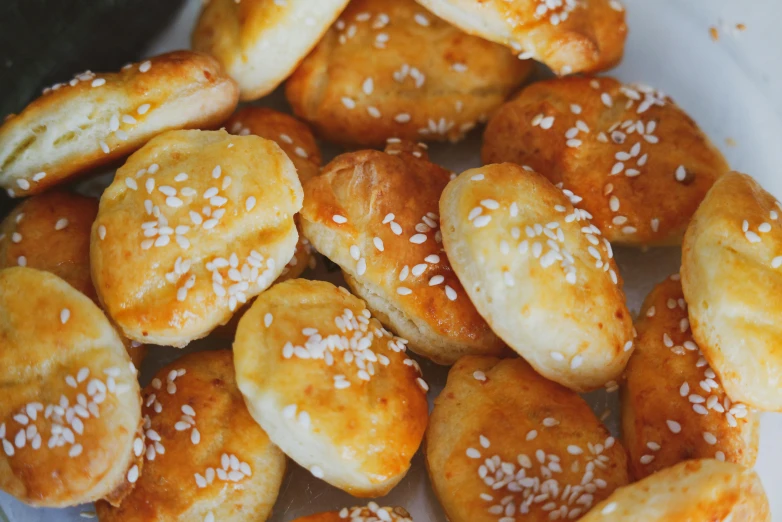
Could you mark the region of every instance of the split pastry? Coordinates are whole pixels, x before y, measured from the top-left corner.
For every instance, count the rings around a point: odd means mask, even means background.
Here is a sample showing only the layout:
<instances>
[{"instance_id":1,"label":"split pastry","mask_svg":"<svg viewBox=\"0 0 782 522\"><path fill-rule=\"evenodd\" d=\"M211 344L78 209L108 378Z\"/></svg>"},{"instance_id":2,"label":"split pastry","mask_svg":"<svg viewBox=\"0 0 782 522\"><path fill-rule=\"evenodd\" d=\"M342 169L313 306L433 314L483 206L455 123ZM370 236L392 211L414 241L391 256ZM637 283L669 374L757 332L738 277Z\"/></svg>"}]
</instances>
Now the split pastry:
<instances>
[{"instance_id":1,"label":"split pastry","mask_svg":"<svg viewBox=\"0 0 782 522\"><path fill-rule=\"evenodd\" d=\"M136 341L180 347L205 336L217 326L226 323L239 307L272 284L292 257L298 237L293 217L302 205L302 190L293 164L275 143L256 136L232 136L223 131L172 131L157 137L129 158L101 198L100 209L92 230L91 253L92 276L100 299L108 313L128 338Z\"/></svg>"},{"instance_id":2,"label":"split pastry","mask_svg":"<svg viewBox=\"0 0 782 522\"><path fill-rule=\"evenodd\" d=\"M428 387L421 377L417 363L405 356L405 341L391 336L370 313L363 301L327 282L297 279L275 285L260 295L240 321L233 347L238 385L253 417L287 455L315 476L357 497L382 497L404 477L423 437L428 413L426 394Z\"/></svg>"},{"instance_id":3,"label":"split pastry","mask_svg":"<svg viewBox=\"0 0 782 522\"><path fill-rule=\"evenodd\" d=\"M203 54L187 51L177 51L126 66L118 73L96 74L89 71L78 75L68 83L58 84L48 89L19 114L8 118L0 128L0 185L13 197L37 194L76 175L132 153L157 134L172 129L213 127L225 120L235 108L238 100L238 88L214 59Z\"/></svg>"},{"instance_id":4,"label":"split pastry","mask_svg":"<svg viewBox=\"0 0 782 522\"><path fill-rule=\"evenodd\" d=\"M317 43L348 3L348 0L241 0L211 0L205 4L192 36L192 45L195 50L206 52L216 57L238 84L242 101L250 101L260 98L271 92L284 81Z\"/></svg>"},{"instance_id":5,"label":"split pastry","mask_svg":"<svg viewBox=\"0 0 782 522\"><path fill-rule=\"evenodd\" d=\"M730 170L726 161L693 120L667 96L651 87L640 85L624 85L614 79L582 77L551 80L532 84L499 110L487 126L482 153L484 163L512 162L530 167L583 198L581 205L611 243L633 245L678 245L693 214L715 180Z\"/></svg>"},{"instance_id":6,"label":"split pastry","mask_svg":"<svg viewBox=\"0 0 782 522\"><path fill-rule=\"evenodd\" d=\"M559 190L542 175L506 162L466 171L449 183L440 200L441 231L444 247L454 271L477 309L495 333L545 377L579 392L595 389L619 377L631 353L633 342L633 327L610 243L589 219L589 213L577 207L581 199L568 190Z\"/></svg>"},{"instance_id":7,"label":"split pastry","mask_svg":"<svg viewBox=\"0 0 782 522\"><path fill-rule=\"evenodd\" d=\"M101 310L87 297L53 274L25 267L12 267L0 271L0 369L2 388L0 407L0 489L26 503L40 507L67 507L103 498L116 505L129 493L142 463L134 451L141 424L141 402L136 372L118 335Z\"/></svg>"},{"instance_id":8,"label":"split pastry","mask_svg":"<svg viewBox=\"0 0 782 522\"><path fill-rule=\"evenodd\" d=\"M679 276L676 274L655 287L646 299L636 324L638 334L635 350L627 366L621 395L623 439L629 455L630 472L636 480L688 459L711 458L753 467L757 456L759 427L758 416L745 405L731 400L693 338Z\"/></svg>"},{"instance_id":9,"label":"split pastry","mask_svg":"<svg viewBox=\"0 0 782 522\"><path fill-rule=\"evenodd\" d=\"M504 359L471 356L463 358L451 368L445 388L435 402L426 439L426 460L433 488L450 522L505 522L511 519L534 522L577 519L619 487L628 483L625 451L595 416L585 401L575 393L540 376L522 358Z\"/></svg>"},{"instance_id":10,"label":"split pastry","mask_svg":"<svg viewBox=\"0 0 782 522\"><path fill-rule=\"evenodd\" d=\"M101 522L202 522L206 521L263 522L269 517L279 492L286 466L285 456L270 440L249 414L235 380L232 355L229 350L192 352L162 369L143 392L145 443L140 438L133 449L145 460L143 471L136 479L135 487L118 508L102 501L96 505L98 517Z\"/></svg>"},{"instance_id":11,"label":"split pastry","mask_svg":"<svg viewBox=\"0 0 782 522\"><path fill-rule=\"evenodd\" d=\"M779 220L782 205L748 175L731 173L717 181L695 214L686 234L683 247L682 280L684 295L689 305L689 317L694 337L706 359L719 377L727 394L734 400L760 410L782 411L782 325L779 320L782 307L779 297L782 293L782 224Z\"/></svg>"},{"instance_id":12,"label":"split pastry","mask_svg":"<svg viewBox=\"0 0 782 522\"><path fill-rule=\"evenodd\" d=\"M411 350L441 364L453 364L462 355L499 355L506 349L476 310L453 271L443 249L439 226L438 201L451 173L429 161L423 148L402 142L389 144L385 152L367 150L341 155L325 167L322 175L305 184L305 202L301 215L304 234L316 249L341 267L346 281L355 294L365 300L372 313L387 327L409 341Z\"/></svg>"},{"instance_id":13,"label":"split pastry","mask_svg":"<svg viewBox=\"0 0 782 522\"><path fill-rule=\"evenodd\" d=\"M768 500L756 472L737 464L708 459L683 462L658 472L634 484L620 488L581 519L582 522L708 522L717 521L771 522L771 515Z\"/></svg>"},{"instance_id":14,"label":"split pastry","mask_svg":"<svg viewBox=\"0 0 782 522\"><path fill-rule=\"evenodd\" d=\"M417 0L423 5L439 16L467 32L509 46L522 58L532 58L544 63L559 75L584 72L596 72L611 68L621 60L628 29L625 20L624 8L619 0Z\"/></svg>"},{"instance_id":15,"label":"split pastry","mask_svg":"<svg viewBox=\"0 0 782 522\"><path fill-rule=\"evenodd\" d=\"M339 511L318 514L296 519L294 522L341 522L347 520L351 522L414 522L407 511L402 508L379 507L375 502L370 502L367 507L362 507L344 508Z\"/></svg>"},{"instance_id":16,"label":"split pastry","mask_svg":"<svg viewBox=\"0 0 782 522\"><path fill-rule=\"evenodd\" d=\"M354 0L309 56L305 59L286 84L286 95L295 113L308 122L327 140L341 144L380 148L390 137L430 141L459 140L478 123L484 122L524 80L532 70L531 63L519 60L503 46L466 34L428 12L411 0Z\"/></svg>"}]
</instances>

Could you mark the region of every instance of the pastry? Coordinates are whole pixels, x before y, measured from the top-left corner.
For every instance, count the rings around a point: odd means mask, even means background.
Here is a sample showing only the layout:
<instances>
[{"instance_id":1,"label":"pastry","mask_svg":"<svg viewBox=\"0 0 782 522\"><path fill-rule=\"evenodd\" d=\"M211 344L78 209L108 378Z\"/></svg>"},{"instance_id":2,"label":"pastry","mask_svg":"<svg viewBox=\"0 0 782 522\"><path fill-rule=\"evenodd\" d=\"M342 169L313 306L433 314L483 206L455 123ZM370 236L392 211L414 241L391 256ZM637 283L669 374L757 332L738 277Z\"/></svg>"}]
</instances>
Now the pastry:
<instances>
[{"instance_id":1,"label":"pastry","mask_svg":"<svg viewBox=\"0 0 782 522\"><path fill-rule=\"evenodd\" d=\"M294 522L340 522L344 520L349 520L353 522L413 522L408 512L402 508L379 507L375 502L370 502L367 507L362 507L344 508L339 511L330 512L313 515L296 519Z\"/></svg>"}]
</instances>

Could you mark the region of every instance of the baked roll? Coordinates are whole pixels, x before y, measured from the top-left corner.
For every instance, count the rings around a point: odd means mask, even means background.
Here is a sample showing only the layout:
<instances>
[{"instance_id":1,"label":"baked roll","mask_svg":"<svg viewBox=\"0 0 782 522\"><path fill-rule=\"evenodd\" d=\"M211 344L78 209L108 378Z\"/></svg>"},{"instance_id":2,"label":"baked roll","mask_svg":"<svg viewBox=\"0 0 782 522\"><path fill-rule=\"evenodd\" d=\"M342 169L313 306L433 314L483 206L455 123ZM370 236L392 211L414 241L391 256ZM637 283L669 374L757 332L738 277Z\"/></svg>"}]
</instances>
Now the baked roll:
<instances>
[{"instance_id":1,"label":"baked roll","mask_svg":"<svg viewBox=\"0 0 782 522\"><path fill-rule=\"evenodd\" d=\"M676 274L655 287L645 301L636 324L638 334L635 350L627 366L621 395L623 440L628 451L631 475L637 480L687 459L712 458L753 467L757 456L759 428L758 415L742 404L731 400L693 338L679 276Z\"/></svg>"},{"instance_id":2,"label":"baked roll","mask_svg":"<svg viewBox=\"0 0 782 522\"><path fill-rule=\"evenodd\" d=\"M96 505L98 517L101 522L138 522L201 521L262 522L269 517L278 494L286 468L286 458L251 417L236 385L232 353L228 350L190 353L163 368L143 391L145 444L135 447L137 452L144 455L144 468L129 496L116 508L102 501Z\"/></svg>"},{"instance_id":3,"label":"baked roll","mask_svg":"<svg viewBox=\"0 0 782 522\"><path fill-rule=\"evenodd\" d=\"M317 43L347 4L349 0L241 0L213 0L206 3L192 35L192 47L216 57L239 85L242 101L251 101L262 97L271 92L284 81Z\"/></svg>"},{"instance_id":4,"label":"baked roll","mask_svg":"<svg viewBox=\"0 0 782 522\"><path fill-rule=\"evenodd\" d=\"M372 313L387 327L410 342L409 349L440 364L452 364L463 355L499 355L506 349L473 306L452 269L443 248L439 226L438 201L451 176L448 171L428 161L425 150L408 143L390 143L385 152L367 150L341 155L325 167L322 175L305 184L305 203L301 215L304 234L316 249L341 267L346 281L355 294L365 300Z\"/></svg>"},{"instance_id":5,"label":"baked roll","mask_svg":"<svg viewBox=\"0 0 782 522\"><path fill-rule=\"evenodd\" d=\"M436 400L426 437L426 461L433 488L450 522L493 522L511 520L540 521L577 519L618 487L628 483L625 451L594 415L587 404L575 393L540 376L522 359L500 359L470 356L460 359L450 370L445 388Z\"/></svg>"},{"instance_id":6,"label":"baked roll","mask_svg":"<svg viewBox=\"0 0 782 522\"><path fill-rule=\"evenodd\" d=\"M89 71L78 75L68 83L54 85L20 113L6 120L0 127L0 187L6 189L12 198L39 193L78 174L131 153L165 130L216 126L229 116L237 104L238 88L212 57L189 51L178 51L126 66L118 73L96 74Z\"/></svg>"},{"instance_id":7,"label":"baked roll","mask_svg":"<svg viewBox=\"0 0 782 522\"><path fill-rule=\"evenodd\" d=\"M684 295L689 305L689 318L695 339L731 399L761 410L782 411L782 331L778 325L782 306L779 297L782 293L782 227L779 221L782 205L749 176L732 172L716 182L695 214L685 236L683 248L682 281Z\"/></svg>"},{"instance_id":8,"label":"baked roll","mask_svg":"<svg viewBox=\"0 0 782 522\"><path fill-rule=\"evenodd\" d=\"M231 136L223 131L173 131L157 137L128 159L102 197L98 215L92 229L91 268L96 290L109 315L131 340L182 347L191 341L205 336L220 324L224 324L239 307L273 283L293 255L298 236L292 216L301 208L302 190L292 163L275 143L255 136Z\"/></svg>"},{"instance_id":9,"label":"baked roll","mask_svg":"<svg viewBox=\"0 0 782 522\"><path fill-rule=\"evenodd\" d=\"M532 58L544 63L559 75L584 72L596 72L611 68L622 59L627 32L624 9L619 0L537 0L417 0L423 5L439 16L467 32L509 46L522 58Z\"/></svg>"},{"instance_id":10,"label":"baked roll","mask_svg":"<svg viewBox=\"0 0 782 522\"><path fill-rule=\"evenodd\" d=\"M90 240L91 228L98 211L98 200L66 192L52 191L24 200L0 223L0 269L16 266L24 266L53 273L98 304L97 296L91 279L90 266ZM146 345L121 337L135 367L139 368L146 354Z\"/></svg>"},{"instance_id":11,"label":"baked roll","mask_svg":"<svg viewBox=\"0 0 782 522\"><path fill-rule=\"evenodd\" d=\"M286 84L286 95L296 115L311 123L320 135L332 142L369 147L382 147L387 138L395 137L409 140L458 141L479 122L483 123L523 81L533 69L531 63L519 60L502 46L466 34L431 14L411 0L354 0L313 51L296 70Z\"/></svg>"},{"instance_id":12,"label":"baked roll","mask_svg":"<svg viewBox=\"0 0 782 522\"><path fill-rule=\"evenodd\" d=\"M233 347L238 385L253 417L286 454L316 477L357 497L384 496L403 478L422 439L427 421L426 385L415 362L405 356L405 341L389 334L370 314L363 301L327 282L296 279L276 285L260 295L240 321Z\"/></svg>"},{"instance_id":13,"label":"baked roll","mask_svg":"<svg viewBox=\"0 0 782 522\"><path fill-rule=\"evenodd\" d=\"M511 162L528 166L582 197L582 207L592 215L592 220L612 243L632 245L680 245L688 222L714 181L729 171L728 165L719 151L691 118L668 97L651 87L640 85L624 85L613 79L584 77L553 80L532 84L495 114L486 129L482 151L483 163Z\"/></svg>"},{"instance_id":14,"label":"baked roll","mask_svg":"<svg viewBox=\"0 0 782 522\"><path fill-rule=\"evenodd\" d=\"M593 508L581 521L586 522L709 522L715 521L770 522L771 518L768 500L756 472L737 464L704 459L684 462L658 472L634 484L618 489L608 498Z\"/></svg>"},{"instance_id":15,"label":"baked roll","mask_svg":"<svg viewBox=\"0 0 782 522\"><path fill-rule=\"evenodd\" d=\"M370 502L367 507L362 507L344 508L341 510L313 515L296 519L294 522L340 522L346 520L353 522L414 522L408 512L402 508L379 507L375 502Z\"/></svg>"},{"instance_id":16,"label":"baked roll","mask_svg":"<svg viewBox=\"0 0 782 522\"><path fill-rule=\"evenodd\" d=\"M104 498L114 504L119 503L132 487L142 463L134 451L134 446L140 444L141 402L135 371L119 337L100 309L87 297L53 274L24 267L0 269L0 371L3 393L0 403L0 489L26 503L40 507L67 507Z\"/></svg>"},{"instance_id":17,"label":"baked roll","mask_svg":"<svg viewBox=\"0 0 782 522\"><path fill-rule=\"evenodd\" d=\"M633 327L610 244L589 219L589 213L577 207L580 197L567 190L561 191L540 174L507 162L466 171L449 183L439 200L443 244L454 271L477 309L498 336L523 357L543 376L576 391L588 391L618 379L630 355L633 344Z\"/></svg>"}]
</instances>

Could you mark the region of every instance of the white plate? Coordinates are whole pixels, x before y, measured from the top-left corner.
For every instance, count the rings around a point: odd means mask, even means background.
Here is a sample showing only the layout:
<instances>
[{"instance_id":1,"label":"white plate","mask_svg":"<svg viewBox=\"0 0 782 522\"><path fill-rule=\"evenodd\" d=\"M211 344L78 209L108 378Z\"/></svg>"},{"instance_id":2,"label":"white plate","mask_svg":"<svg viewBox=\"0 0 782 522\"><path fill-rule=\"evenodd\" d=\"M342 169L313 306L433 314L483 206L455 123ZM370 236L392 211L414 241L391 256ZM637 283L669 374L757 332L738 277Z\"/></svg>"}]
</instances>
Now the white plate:
<instances>
[{"instance_id":1,"label":"white plate","mask_svg":"<svg viewBox=\"0 0 782 522\"><path fill-rule=\"evenodd\" d=\"M777 170L782 163L782 45L782 2L775 0L627 0L630 34L623 64L610 73L626 82L643 82L659 88L673 97L701 126L723 152L734 169L751 174L778 198L782 198L782 179ZM270 522L286 522L312 513L365 503L327 485L292 464ZM629 306L636 313L644 297L655 284L678 269L680 253L678 249L654 249L647 252L620 249L616 254L625 280ZM757 467L771 502L774 522L782 522L782 414L764 414L761 423L760 450ZM446 522L430 488L420 452L408 476L380 504L405 506L418 522ZM32 509L0 492L0 504L12 522L49 522L82 521L80 513L92 511L91 505L64 510ZM176 22L150 49L149 55L188 47L190 34L202 0L189 0ZM457 172L479 165L480 130L458 147L433 146L431 155L435 161ZM150 353L142 372L142 385L147 383L155 369L180 356L184 352L164 348ZM613 412L607 423L616 435L616 394L596 392L586 397L598 415L609 409ZM422 363L425 375L432 388L430 400L438 393L445 381L446 369ZM288 108L278 92L261 103L277 108ZM711 26L716 27L720 37L718 42L713 41L708 30ZM329 160L338 150L326 147L324 156ZM334 279L321 268L313 276ZM746 24L746 31L740 32L734 29L737 23ZM200 342L185 351L204 348L206 343Z\"/></svg>"}]
</instances>

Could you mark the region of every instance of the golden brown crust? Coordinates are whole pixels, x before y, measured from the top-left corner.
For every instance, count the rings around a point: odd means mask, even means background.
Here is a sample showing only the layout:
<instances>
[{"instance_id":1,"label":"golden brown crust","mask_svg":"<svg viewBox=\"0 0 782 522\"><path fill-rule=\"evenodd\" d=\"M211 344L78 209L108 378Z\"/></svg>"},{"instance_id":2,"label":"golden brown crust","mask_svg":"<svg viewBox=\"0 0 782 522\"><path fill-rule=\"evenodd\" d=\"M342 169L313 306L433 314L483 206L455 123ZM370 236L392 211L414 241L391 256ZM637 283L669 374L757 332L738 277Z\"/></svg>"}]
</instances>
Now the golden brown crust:
<instances>
[{"instance_id":1,"label":"golden brown crust","mask_svg":"<svg viewBox=\"0 0 782 522\"><path fill-rule=\"evenodd\" d=\"M371 317L363 301L327 282L297 279L276 285L260 295L240 322L233 347L238 385L254 418L287 455L318 477L358 497L382 496L400 481L409 468L411 459L420 444L427 422L426 386L414 361L406 358L403 343L381 329L380 323Z\"/></svg>"},{"instance_id":2,"label":"golden brown crust","mask_svg":"<svg viewBox=\"0 0 782 522\"><path fill-rule=\"evenodd\" d=\"M213 127L226 119L236 106L238 95L236 84L226 75L216 60L206 55L188 51L176 51L128 66L118 73L97 74L85 73L79 75L69 84L59 84L31 103L19 114L8 119L0 128L0 186L16 197L38 193L73 176L131 153L157 134L170 129Z\"/></svg>"},{"instance_id":3,"label":"golden brown crust","mask_svg":"<svg viewBox=\"0 0 782 522\"><path fill-rule=\"evenodd\" d=\"M268 287L280 274L293 255L297 237L293 216L301 208L302 192L293 164L275 143L255 136L231 136L223 131L172 131L156 137L128 159L102 197L98 216L93 226L91 251L93 280L102 302L111 317L129 338L136 341L180 347L206 335L218 325L225 323L242 304Z\"/></svg>"},{"instance_id":4,"label":"golden brown crust","mask_svg":"<svg viewBox=\"0 0 782 522\"><path fill-rule=\"evenodd\" d=\"M174 520L202 522L212 512L212 520L230 520L234 522L264 521L270 514L281 484L286 464L286 458L251 417L236 386L231 351L224 350L191 353L161 369L150 385L143 391L146 442L144 471L131 494L124 500L119 508L113 508L102 502L96 505L101 522L161 522Z\"/></svg>"},{"instance_id":5,"label":"golden brown crust","mask_svg":"<svg viewBox=\"0 0 782 522\"><path fill-rule=\"evenodd\" d=\"M587 213L577 208L578 198L553 186L544 176L507 162L466 171L450 182L440 198L441 229L444 246L452 266L473 303L495 333L545 377L577 391L591 390L619 377L629 357L633 339L632 324L610 244L590 222Z\"/></svg>"},{"instance_id":6,"label":"golden brown crust","mask_svg":"<svg viewBox=\"0 0 782 522\"><path fill-rule=\"evenodd\" d=\"M758 416L744 405L730 400L693 339L678 274L657 285L646 299L636 324L637 333L636 348L627 366L622 391L622 418L623 438L630 460L630 472L636 480L684 460L704 458L714 458L753 467L757 456L759 428Z\"/></svg>"},{"instance_id":7,"label":"golden brown crust","mask_svg":"<svg viewBox=\"0 0 782 522\"><path fill-rule=\"evenodd\" d=\"M533 58L544 63L556 73L562 75L583 72L595 72L611 68L622 59L627 32L624 9L618 0L602 0L562 1L558 7L551 7L551 2L539 0L418 0L418 2L465 31L511 47L520 57Z\"/></svg>"},{"instance_id":8,"label":"golden brown crust","mask_svg":"<svg viewBox=\"0 0 782 522\"><path fill-rule=\"evenodd\" d=\"M427 12L412 0L354 0L309 56L305 59L286 84L286 95L296 114L312 124L323 138L342 144L376 147L381 146L391 137L413 140L458 140L477 123L484 121L531 72L531 64L517 59L502 46L466 34Z\"/></svg>"},{"instance_id":9,"label":"golden brown crust","mask_svg":"<svg viewBox=\"0 0 782 522\"><path fill-rule=\"evenodd\" d=\"M705 459L686 461L658 472L634 484L620 488L581 519L582 522L706 522L719 521L770 522L771 516L768 500L756 472L737 464Z\"/></svg>"},{"instance_id":10,"label":"golden brown crust","mask_svg":"<svg viewBox=\"0 0 782 522\"><path fill-rule=\"evenodd\" d=\"M389 152L363 151L341 155L324 168L323 174L305 185L305 204L301 214L304 233L316 249L340 266L351 289L368 303L370 309L386 326L410 342L410 349L441 364L452 364L463 355L500 355L505 347L474 308L452 270L441 244L438 211L439 197L450 178L449 172L428 161L424 151L398 152L404 144L390 144ZM344 223L336 223L333 216L346 218Z\"/></svg>"},{"instance_id":11,"label":"golden brown crust","mask_svg":"<svg viewBox=\"0 0 782 522\"><path fill-rule=\"evenodd\" d=\"M211 0L205 4L192 36L192 45L194 49L208 53L221 62L240 87L242 101L251 101L262 97L271 92L287 78L300 62L311 50L347 4L349 0L288 0L281 2L274 0Z\"/></svg>"},{"instance_id":12,"label":"golden brown crust","mask_svg":"<svg viewBox=\"0 0 782 522\"><path fill-rule=\"evenodd\" d=\"M405 509L401 508L380 507L376 503L372 502L366 507L361 507L345 508L339 511L334 511L312 515L296 519L294 522L343 522L349 518L352 522L375 521L398 522L413 522L411 516Z\"/></svg>"},{"instance_id":13,"label":"golden brown crust","mask_svg":"<svg viewBox=\"0 0 782 522\"><path fill-rule=\"evenodd\" d=\"M628 483L625 451L594 415L587 404L575 393L540 376L522 359L498 359L486 357L464 357L452 367L444 390L435 401L426 438L426 460L433 488L451 522L496 522L504 516L524 515L524 520L548 522L551 511L560 510L559 519L575 519L618 487Z\"/></svg>"},{"instance_id":14,"label":"golden brown crust","mask_svg":"<svg viewBox=\"0 0 782 522\"><path fill-rule=\"evenodd\" d=\"M302 184L319 174L322 162L322 157L314 136L306 124L287 114L263 107L247 106L236 112L225 124L226 129L233 135L244 135L253 134L277 143L288 156L296 167L299 178Z\"/></svg>"},{"instance_id":15,"label":"golden brown crust","mask_svg":"<svg viewBox=\"0 0 782 522\"><path fill-rule=\"evenodd\" d=\"M780 388L782 381L782 324L779 320L782 310L782 233L779 219L782 209L780 203L749 176L731 172L718 180L695 214L686 234L683 247L682 282L695 339L730 397L760 410L782 411L782 394Z\"/></svg>"},{"instance_id":16,"label":"golden brown crust","mask_svg":"<svg viewBox=\"0 0 782 522\"><path fill-rule=\"evenodd\" d=\"M141 421L141 404L135 372L119 337L107 319L95 304L61 279L49 273L28 268L14 267L0 271L0 360L3 399L0 403L0 489L33 506L62 507L89 502L108 495L115 503L127 492L126 475L134 462L133 448L136 432Z\"/></svg>"},{"instance_id":17,"label":"golden brown crust","mask_svg":"<svg viewBox=\"0 0 782 522\"><path fill-rule=\"evenodd\" d=\"M723 157L690 117L663 94L644 86L624 86L612 78L567 78L536 83L524 89L518 97L506 104L488 124L484 137L482 155L484 163L511 162L529 166L583 198L582 207L592 215L593 221L611 242L634 245L667 245L680 243L690 218L715 180L730 169Z\"/></svg>"}]
</instances>

